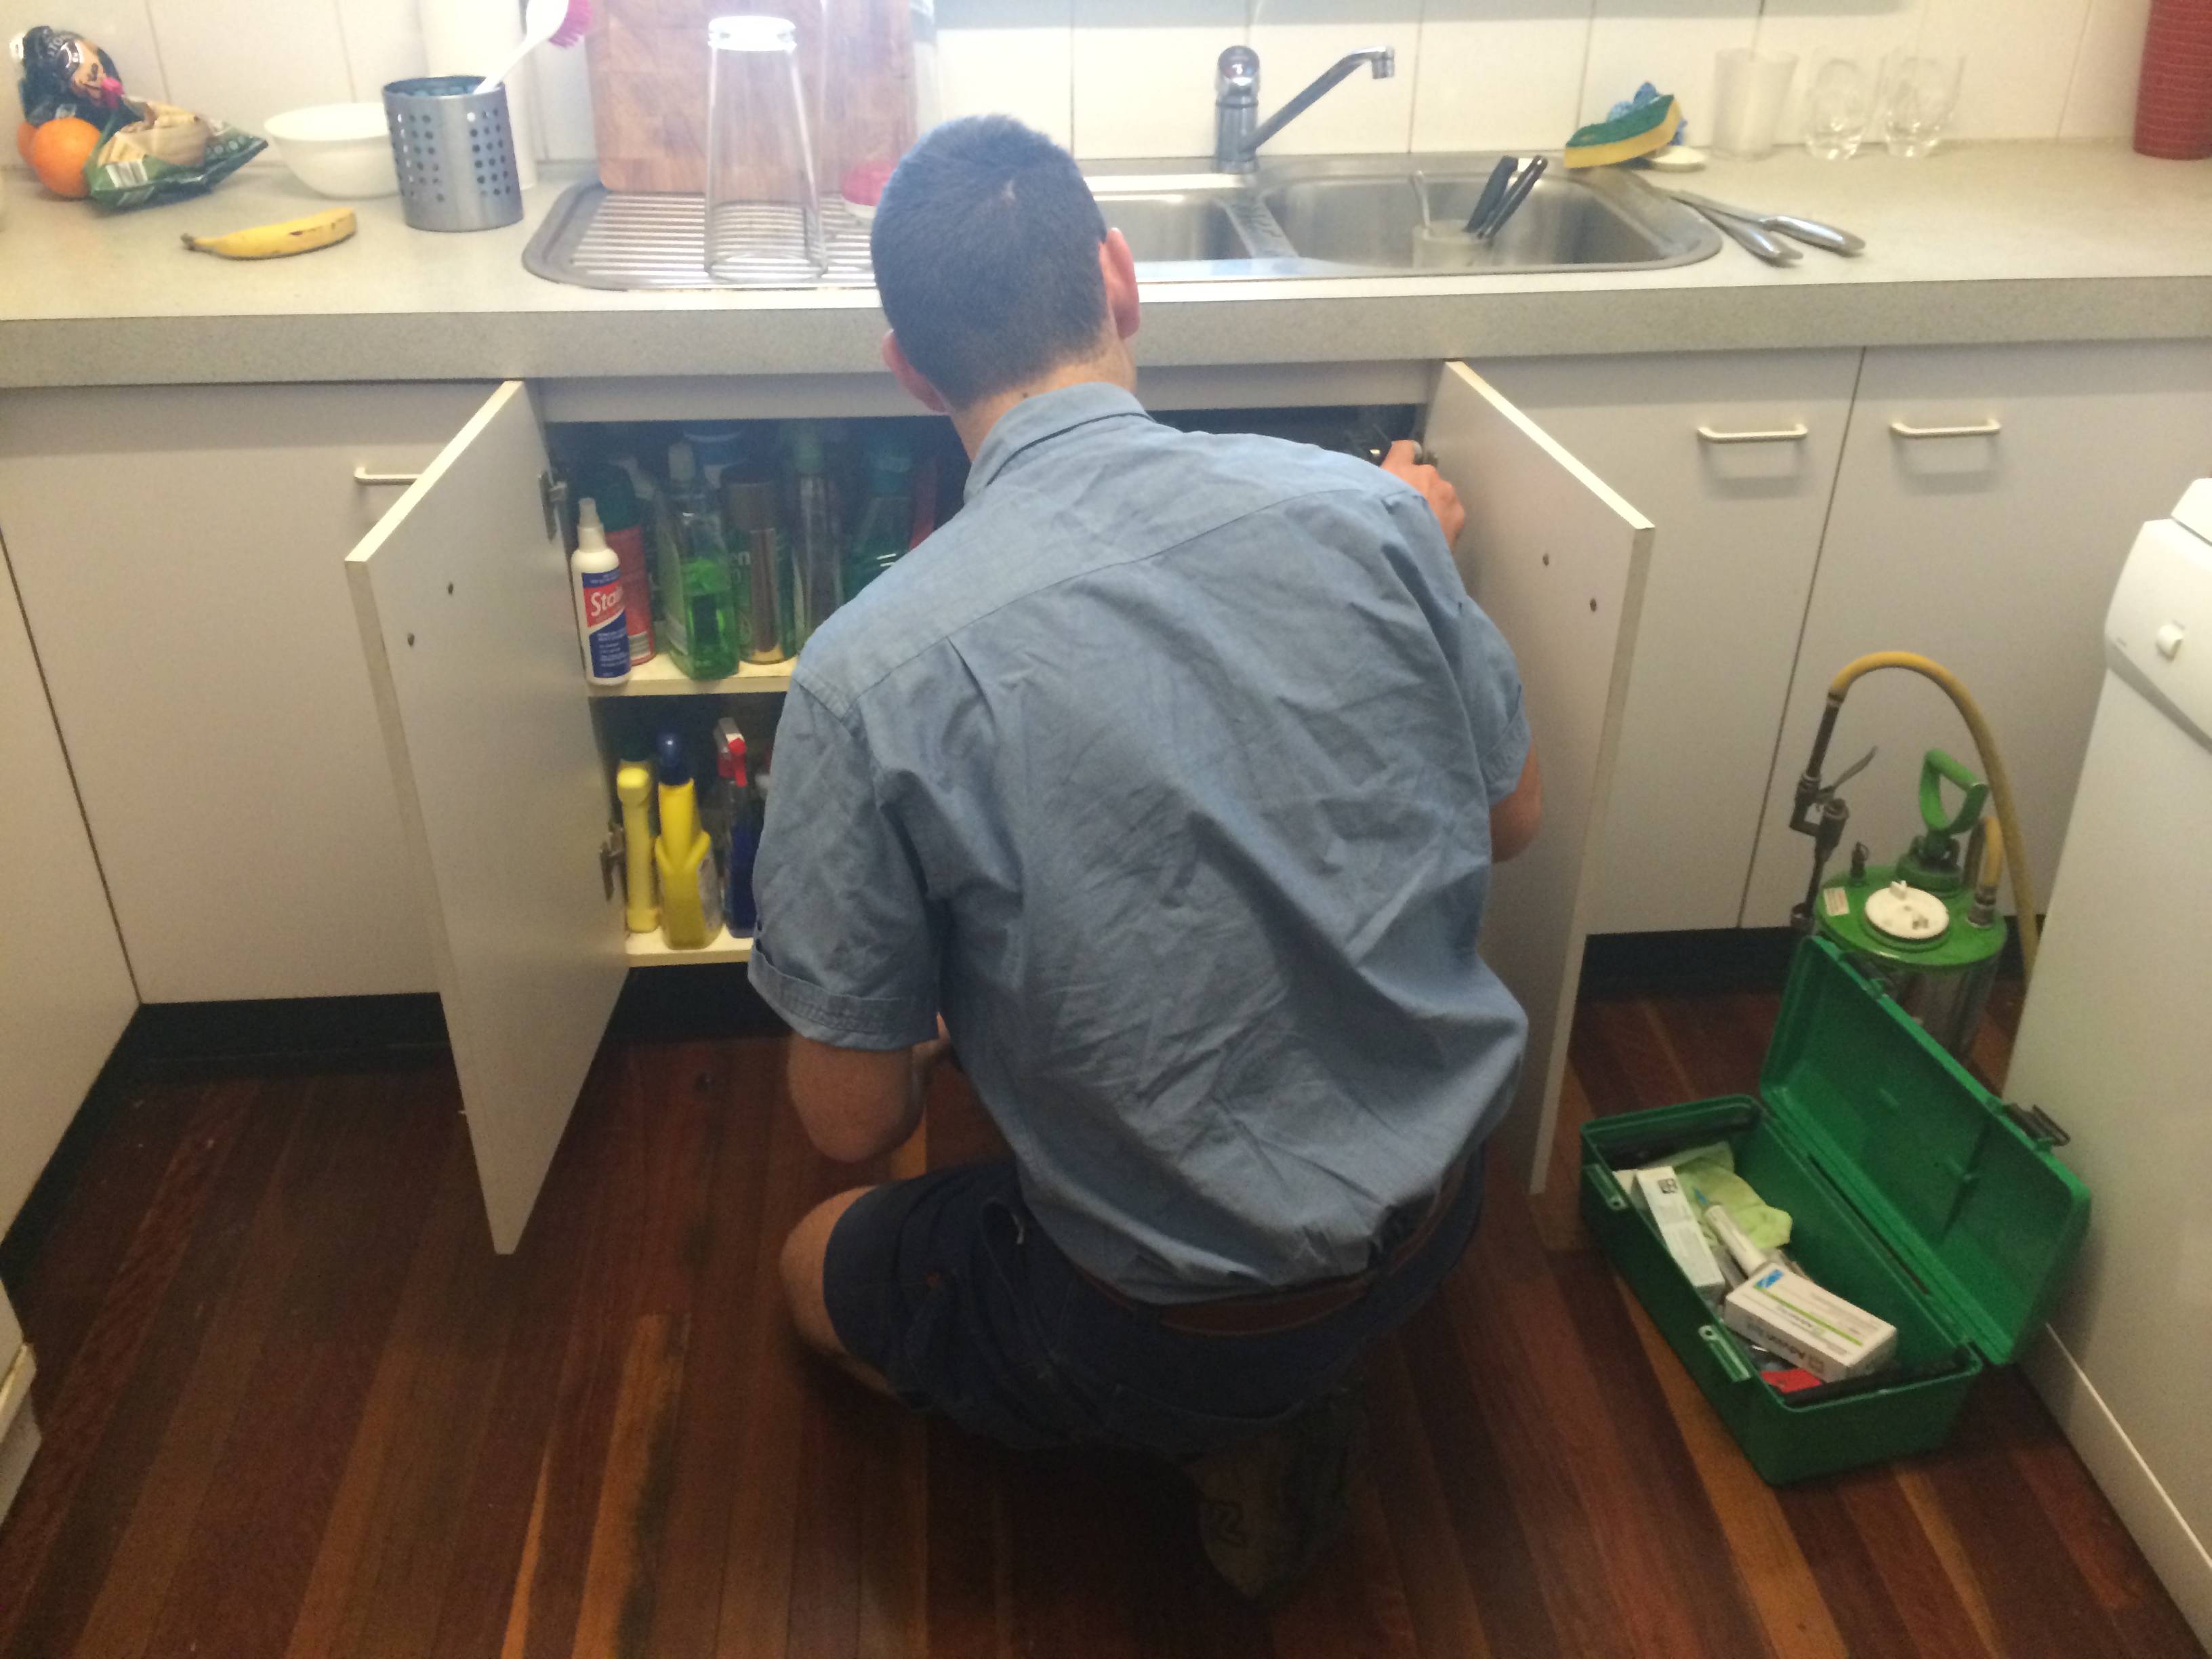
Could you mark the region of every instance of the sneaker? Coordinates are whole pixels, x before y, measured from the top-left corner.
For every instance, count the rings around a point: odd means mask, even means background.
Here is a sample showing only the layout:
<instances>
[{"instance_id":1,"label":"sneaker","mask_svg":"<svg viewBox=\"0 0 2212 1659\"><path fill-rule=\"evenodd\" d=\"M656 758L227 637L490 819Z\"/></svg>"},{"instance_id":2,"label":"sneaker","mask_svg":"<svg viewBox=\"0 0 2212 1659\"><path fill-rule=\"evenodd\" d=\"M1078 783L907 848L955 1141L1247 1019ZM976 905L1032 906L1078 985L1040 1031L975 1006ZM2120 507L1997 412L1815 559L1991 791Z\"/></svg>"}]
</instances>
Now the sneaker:
<instances>
[{"instance_id":1,"label":"sneaker","mask_svg":"<svg viewBox=\"0 0 2212 1659\"><path fill-rule=\"evenodd\" d=\"M1208 1559L1226 1582L1242 1595L1261 1607L1273 1607L1288 1596L1350 1521L1348 1494L1352 1470L1364 1447L1366 1420L1357 1389L1346 1383L1334 1389L1288 1423L1190 1462L1186 1470L1199 1491L1199 1530Z\"/></svg>"}]
</instances>

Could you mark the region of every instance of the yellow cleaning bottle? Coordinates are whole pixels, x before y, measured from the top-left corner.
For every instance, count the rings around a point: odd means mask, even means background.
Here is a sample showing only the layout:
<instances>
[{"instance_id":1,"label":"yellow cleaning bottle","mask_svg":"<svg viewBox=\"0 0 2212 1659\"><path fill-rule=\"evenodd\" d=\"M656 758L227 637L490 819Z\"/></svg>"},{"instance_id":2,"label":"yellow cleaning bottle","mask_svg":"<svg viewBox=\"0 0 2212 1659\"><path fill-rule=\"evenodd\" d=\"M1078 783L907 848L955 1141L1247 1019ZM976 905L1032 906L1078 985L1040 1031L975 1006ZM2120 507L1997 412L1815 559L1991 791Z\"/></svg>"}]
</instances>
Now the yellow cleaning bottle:
<instances>
[{"instance_id":1,"label":"yellow cleaning bottle","mask_svg":"<svg viewBox=\"0 0 2212 1659\"><path fill-rule=\"evenodd\" d=\"M650 933L659 926L659 909L655 901L653 849L649 811L654 783L653 769L646 761L624 758L616 772L616 792L621 805L625 843L625 921L630 933Z\"/></svg>"},{"instance_id":2,"label":"yellow cleaning bottle","mask_svg":"<svg viewBox=\"0 0 2212 1659\"><path fill-rule=\"evenodd\" d=\"M703 949L720 930L719 884L712 858L710 838L700 824L696 785L678 735L672 732L659 737L658 769L660 832L653 843L654 862L660 886L663 934L672 950Z\"/></svg>"}]
</instances>

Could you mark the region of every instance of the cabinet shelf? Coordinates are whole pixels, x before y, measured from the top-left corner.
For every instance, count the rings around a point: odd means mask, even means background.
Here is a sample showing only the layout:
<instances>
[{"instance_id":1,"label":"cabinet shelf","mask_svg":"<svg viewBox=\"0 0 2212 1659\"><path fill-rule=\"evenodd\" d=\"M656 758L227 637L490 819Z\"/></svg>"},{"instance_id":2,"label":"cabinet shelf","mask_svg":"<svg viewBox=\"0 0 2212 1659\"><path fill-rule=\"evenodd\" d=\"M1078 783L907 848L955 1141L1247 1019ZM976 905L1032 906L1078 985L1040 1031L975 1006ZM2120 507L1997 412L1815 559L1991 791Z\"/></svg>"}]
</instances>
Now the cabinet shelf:
<instances>
[{"instance_id":1,"label":"cabinet shelf","mask_svg":"<svg viewBox=\"0 0 2212 1659\"><path fill-rule=\"evenodd\" d=\"M753 940L751 935L732 935L726 927L704 948L691 950L672 950L659 933L625 934L625 951L630 966L639 968L678 966L708 963L745 962L750 958Z\"/></svg>"},{"instance_id":2,"label":"cabinet shelf","mask_svg":"<svg viewBox=\"0 0 2212 1659\"><path fill-rule=\"evenodd\" d=\"M592 686L592 694L598 697L739 694L779 694L789 690L793 661L766 665L741 663L738 674L723 679L698 680L684 674L670 657L658 655L633 669L628 681L618 686Z\"/></svg>"}]
</instances>

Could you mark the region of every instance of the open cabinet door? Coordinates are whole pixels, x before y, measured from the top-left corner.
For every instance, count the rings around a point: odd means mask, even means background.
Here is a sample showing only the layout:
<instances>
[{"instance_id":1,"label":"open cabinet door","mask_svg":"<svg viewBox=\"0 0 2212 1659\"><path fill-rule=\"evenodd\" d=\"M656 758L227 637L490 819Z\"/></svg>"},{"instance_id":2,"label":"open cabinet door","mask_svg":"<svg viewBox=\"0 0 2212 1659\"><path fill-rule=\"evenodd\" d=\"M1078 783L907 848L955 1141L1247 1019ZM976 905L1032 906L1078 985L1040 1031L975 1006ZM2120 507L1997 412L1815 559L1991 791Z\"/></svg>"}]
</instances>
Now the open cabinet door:
<instances>
[{"instance_id":1,"label":"open cabinet door","mask_svg":"<svg viewBox=\"0 0 2212 1659\"><path fill-rule=\"evenodd\" d=\"M1588 924L1597 888L1600 839L1653 529L1647 520L1463 364L1443 365L1429 408L1425 439L1440 471L1456 488L1468 518L1454 554L1470 594L1498 625L1516 654L1542 777L1544 817L1534 845L1494 872L1480 942L1481 953L1528 1012L1530 1036L1516 1098L1498 1145L1536 1192L1546 1181Z\"/></svg>"},{"instance_id":2,"label":"open cabinet door","mask_svg":"<svg viewBox=\"0 0 2212 1659\"><path fill-rule=\"evenodd\" d=\"M496 1249L515 1248L625 976L620 912L603 889L599 855L609 823L608 794L582 680L562 544L547 525L540 483L550 465L538 420L523 382L503 384L348 559L348 574L420 888L471 1144Z\"/></svg>"}]
</instances>

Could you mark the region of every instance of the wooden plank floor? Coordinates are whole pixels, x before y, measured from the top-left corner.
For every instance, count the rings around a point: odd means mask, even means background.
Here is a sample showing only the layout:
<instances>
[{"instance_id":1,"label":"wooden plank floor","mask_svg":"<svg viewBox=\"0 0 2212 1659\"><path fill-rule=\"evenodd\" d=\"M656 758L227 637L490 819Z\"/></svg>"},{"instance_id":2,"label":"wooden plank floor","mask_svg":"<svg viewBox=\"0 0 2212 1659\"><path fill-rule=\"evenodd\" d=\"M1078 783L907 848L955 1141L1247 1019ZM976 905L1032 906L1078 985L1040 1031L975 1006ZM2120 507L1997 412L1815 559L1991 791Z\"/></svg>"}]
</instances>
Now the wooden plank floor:
<instances>
[{"instance_id":1,"label":"wooden plank floor","mask_svg":"<svg viewBox=\"0 0 2212 1659\"><path fill-rule=\"evenodd\" d=\"M1483 1656L2157 1659L2203 1652L2037 1401L2009 1374L1985 1382L1943 1454L1780 1492L1753 1476L1573 1218L1571 1178L1533 1201L1498 1180L1476 1247L1442 1294L1371 1364L1372 1447L1352 1532L1290 1606L1263 1616L1218 1588L1198 1553L1189 1497L1175 1473L1115 1455L1001 1453L867 1397L797 1352L776 1299L775 1250L805 1206L852 1178L812 1153L778 1091L779 1045L758 1040L608 1044L520 1253L490 1254L446 1063L174 1076L143 1085L107 1132L27 1282L13 1286L38 1355L45 1447L0 1537L0 1653L14 1656ZM1614 996L1586 1003L1577 1025L1569 1118L1747 1089L1754 1082L1775 998ZM933 1102L931 1159L974 1155L990 1133L955 1079Z\"/></svg>"}]
</instances>

